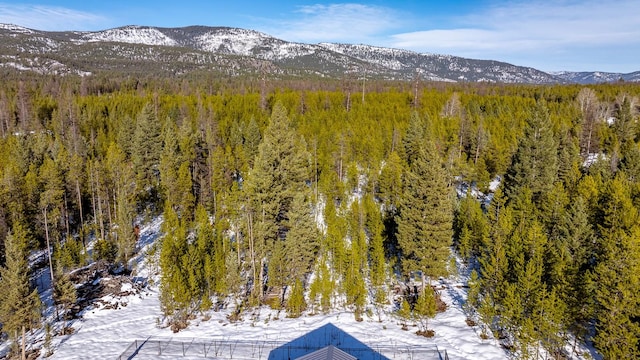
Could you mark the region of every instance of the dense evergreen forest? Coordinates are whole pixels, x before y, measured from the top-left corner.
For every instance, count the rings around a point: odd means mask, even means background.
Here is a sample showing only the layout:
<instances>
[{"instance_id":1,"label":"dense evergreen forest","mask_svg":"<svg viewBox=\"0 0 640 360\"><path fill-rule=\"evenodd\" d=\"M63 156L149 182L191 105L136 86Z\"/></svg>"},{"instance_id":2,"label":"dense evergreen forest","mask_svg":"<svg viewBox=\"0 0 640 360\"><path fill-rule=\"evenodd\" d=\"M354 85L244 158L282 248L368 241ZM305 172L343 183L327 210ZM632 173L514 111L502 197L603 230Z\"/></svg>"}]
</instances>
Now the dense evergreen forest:
<instances>
[{"instance_id":1,"label":"dense evergreen forest","mask_svg":"<svg viewBox=\"0 0 640 360\"><path fill-rule=\"evenodd\" d=\"M480 324L483 336L507 337L519 358L537 358L542 349L558 359L569 341L591 339L605 360L640 357L640 85L621 83L585 87L573 85L536 86L522 85L367 82L366 87L352 81L224 79L202 77L178 80L90 77L4 76L0 82L0 316L2 331L15 340L26 330L42 327L40 300L30 281L29 251L50 248L50 266L57 305L62 312L76 301L67 273L92 261L103 260L125 268L136 251L136 226L162 214L164 238L150 255L158 258L162 309L177 329L186 326L189 318L231 299L238 306L235 315L262 304L285 309L289 317L343 306L360 318L366 308L387 304L391 287L401 281L430 282L456 269L450 264L457 255L472 269L466 308L470 321ZM398 304L399 313L427 319L435 313L436 295L427 285L413 305ZM465 187L488 193L492 178L502 179L490 202L481 202L472 191L459 197L455 190Z\"/></svg>"}]
</instances>

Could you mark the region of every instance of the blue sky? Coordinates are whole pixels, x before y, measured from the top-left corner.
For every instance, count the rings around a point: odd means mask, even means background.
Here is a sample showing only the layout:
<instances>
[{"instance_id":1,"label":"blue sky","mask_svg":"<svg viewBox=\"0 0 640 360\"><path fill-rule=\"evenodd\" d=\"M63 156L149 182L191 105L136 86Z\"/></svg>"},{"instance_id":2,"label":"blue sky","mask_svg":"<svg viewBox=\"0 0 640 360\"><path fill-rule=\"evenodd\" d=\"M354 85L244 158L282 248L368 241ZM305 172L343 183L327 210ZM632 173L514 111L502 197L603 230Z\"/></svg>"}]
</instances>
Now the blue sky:
<instances>
[{"instance_id":1,"label":"blue sky","mask_svg":"<svg viewBox=\"0 0 640 360\"><path fill-rule=\"evenodd\" d=\"M39 30L99 30L126 25L143 25L173 27L193 25L228 26L258 30L285 40L311 43L324 42L358 43L482 59L493 59L544 70L631 72L640 70L640 0L599 1L549 0L510 1L490 0L443 0L437 1L411 0L352 2L301 1L181 0L130 0L82 1L70 0L22 2L0 0L0 23L11 23Z\"/></svg>"}]
</instances>

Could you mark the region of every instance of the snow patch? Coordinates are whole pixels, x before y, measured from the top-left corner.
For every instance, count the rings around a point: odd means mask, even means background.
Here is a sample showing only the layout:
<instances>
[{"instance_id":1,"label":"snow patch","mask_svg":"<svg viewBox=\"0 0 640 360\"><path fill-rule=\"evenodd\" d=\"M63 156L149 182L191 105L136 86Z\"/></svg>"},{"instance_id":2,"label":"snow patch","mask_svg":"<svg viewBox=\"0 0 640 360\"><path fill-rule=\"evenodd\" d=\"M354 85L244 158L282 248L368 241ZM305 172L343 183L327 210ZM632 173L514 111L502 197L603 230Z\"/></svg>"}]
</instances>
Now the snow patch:
<instances>
[{"instance_id":1,"label":"snow patch","mask_svg":"<svg viewBox=\"0 0 640 360\"><path fill-rule=\"evenodd\" d=\"M583 160L582 166L586 168L590 167L592 165L597 162L601 160L607 160L608 158L606 154L602 153L589 153L584 161Z\"/></svg>"},{"instance_id":2,"label":"snow patch","mask_svg":"<svg viewBox=\"0 0 640 360\"><path fill-rule=\"evenodd\" d=\"M150 45L171 46L177 46L178 43L155 28L136 26L128 26L97 32L86 33L83 37L85 41L94 42L98 42L102 41L107 42L122 42L126 43Z\"/></svg>"},{"instance_id":3,"label":"snow patch","mask_svg":"<svg viewBox=\"0 0 640 360\"><path fill-rule=\"evenodd\" d=\"M6 30L19 33L28 34L32 34L35 32L32 30L27 28L12 24L0 24L0 29Z\"/></svg>"},{"instance_id":4,"label":"snow patch","mask_svg":"<svg viewBox=\"0 0 640 360\"><path fill-rule=\"evenodd\" d=\"M36 57L37 58L18 58L20 57L6 55L2 56L0 54L0 59L7 59L3 62L0 62L0 67L11 67L21 71L32 71L39 74L58 75L62 75L73 74L81 76L88 76L92 73L76 69L72 69L56 60Z\"/></svg>"},{"instance_id":5,"label":"snow patch","mask_svg":"<svg viewBox=\"0 0 640 360\"><path fill-rule=\"evenodd\" d=\"M491 192L495 192L498 188L501 183L502 180L500 176L496 176L490 183L489 185L489 189Z\"/></svg>"},{"instance_id":6,"label":"snow patch","mask_svg":"<svg viewBox=\"0 0 640 360\"><path fill-rule=\"evenodd\" d=\"M253 50L257 47L263 46L266 41L272 38L267 35L256 31L233 28L229 28L222 31L212 31L196 37L194 39L199 48L206 51L228 53L247 56L252 55Z\"/></svg>"}]
</instances>

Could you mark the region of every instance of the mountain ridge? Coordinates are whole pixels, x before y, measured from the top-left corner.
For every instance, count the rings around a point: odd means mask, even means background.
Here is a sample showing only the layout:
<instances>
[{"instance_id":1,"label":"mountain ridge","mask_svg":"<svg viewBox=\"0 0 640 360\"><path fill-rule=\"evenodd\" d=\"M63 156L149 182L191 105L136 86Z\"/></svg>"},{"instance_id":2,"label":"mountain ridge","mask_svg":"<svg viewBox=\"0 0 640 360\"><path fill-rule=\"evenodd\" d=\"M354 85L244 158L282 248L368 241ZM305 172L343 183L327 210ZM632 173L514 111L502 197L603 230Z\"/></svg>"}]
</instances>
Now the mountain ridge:
<instances>
[{"instance_id":1,"label":"mountain ridge","mask_svg":"<svg viewBox=\"0 0 640 360\"><path fill-rule=\"evenodd\" d=\"M44 73L85 75L103 71L118 71L130 73L158 72L176 75L197 71L217 71L233 75L245 73L279 75L312 75L331 78L343 78L347 76L367 77L391 80L412 80L417 78L430 81L524 83L538 84L575 83L583 84L620 81L640 81L640 71L626 74L621 73L564 71L551 73L495 60L482 60L360 44L321 43L311 44L286 41L255 30L221 26L217 27L196 25L174 28L130 25L97 31L42 31L11 24L0 24L0 67Z\"/></svg>"}]
</instances>

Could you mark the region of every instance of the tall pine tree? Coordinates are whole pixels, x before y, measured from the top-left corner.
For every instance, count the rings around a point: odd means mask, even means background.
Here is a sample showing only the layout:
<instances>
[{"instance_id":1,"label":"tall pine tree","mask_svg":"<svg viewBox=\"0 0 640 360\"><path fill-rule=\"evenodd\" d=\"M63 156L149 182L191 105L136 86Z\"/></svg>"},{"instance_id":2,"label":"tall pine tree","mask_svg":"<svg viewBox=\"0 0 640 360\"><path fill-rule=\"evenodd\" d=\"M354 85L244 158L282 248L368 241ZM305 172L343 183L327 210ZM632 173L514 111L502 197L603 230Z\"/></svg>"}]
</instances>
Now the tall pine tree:
<instances>
[{"instance_id":1,"label":"tall pine tree","mask_svg":"<svg viewBox=\"0 0 640 360\"><path fill-rule=\"evenodd\" d=\"M23 333L25 329L31 329L37 326L41 317L41 302L36 289L30 289L29 274L29 268L27 262L27 249L30 241L28 231L19 223L15 223L12 232L5 238L5 250L6 262L4 267L0 268L0 302L0 322L3 330L14 341L18 341L18 333Z\"/></svg>"},{"instance_id":2,"label":"tall pine tree","mask_svg":"<svg viewBox=\"0 0 640 360\"><path fill-rule=\"evenodd\" d=\"M284 107L281 103L276 103L273 109L269 125L265 131L263 140L258 149L258 153L253 168L246 181L246 189L249 199L248 214L251 226L249 239L250 257L253 263L254 275L259 278L252 280L258 293L253 295L262 296L265 262L267 263L271 260L273 244L277 241L283 241L291 229L292 211L296 194L307 193L311 190L307 182L311 178L310 156L306 149L305 140L296 133ZM311 217L310 208L310 197L305 197L296 209L304 212ZM276 262L283 260L275 258Z\"/></svg>"},{"instance_id":3,"label":"tall pine tree","mask_svg":"<svg viewBox=\"0 0 640 360\"><path fill-rule=\"evenodd\" d=\"M596 308L596 335L594 340L600 352L607 358L637 358L640 354L639 343L640 325L638 321L640 314L640 231L638 210L632 205L628 185L617 177L606 184L600 199L600 208L597 214L598 222L598 244L596 255L597 264L594 271L598 285L595 292Z\"/></svg>"},{"instance_id":4,"label":"tall pine tree","mask_svg":"<svg viewBox=\"0 0 640 360\"><path fill-rule=\"evenodd\" d=\"M532 191L534 202L539 202L541 194L551 189L557 177L558 165L557 145L554 137L552 125L547 108L543 102L539 102L529 117L522 137L505 175L503 185L505 193L509 199L516 197L523 188L527 187Z\"/></svg>"},{"instance_id":5,"label":"tall pine tree","mask_svg":"<svg viewBox=\"0 0 640 360\"><path fill-rule=\"evenodd\" d=\"M424 147L419 147L415 157L404 177L405 188L403 197L397 218L398 228L398 242L401 249L401 262L404 274L408 276L411 272L420 271L425 275L432 278L447 275L446 268L452 242L453 206L449 184L445 170L442 165L434 143L429 140Z\"/></svg>"},{"instance_id":6,"label":"tall pine tree","mask_svg":"<svg viewBox=\"0 0 640 360\"><path fill-rule=\"evenodd\" d=\"M131 155L136 174L137 191L143 201L157 201L159 178L159 166L162 147L161 127L153 104L147 103L137 117L136 125L131 148Z\"/></svg>"}]
</instances>

